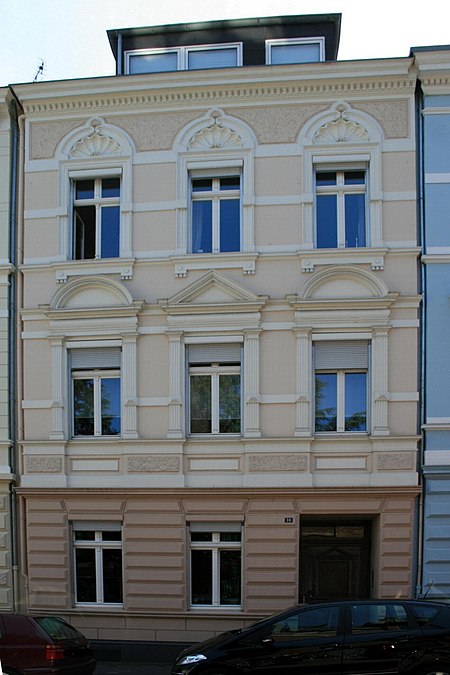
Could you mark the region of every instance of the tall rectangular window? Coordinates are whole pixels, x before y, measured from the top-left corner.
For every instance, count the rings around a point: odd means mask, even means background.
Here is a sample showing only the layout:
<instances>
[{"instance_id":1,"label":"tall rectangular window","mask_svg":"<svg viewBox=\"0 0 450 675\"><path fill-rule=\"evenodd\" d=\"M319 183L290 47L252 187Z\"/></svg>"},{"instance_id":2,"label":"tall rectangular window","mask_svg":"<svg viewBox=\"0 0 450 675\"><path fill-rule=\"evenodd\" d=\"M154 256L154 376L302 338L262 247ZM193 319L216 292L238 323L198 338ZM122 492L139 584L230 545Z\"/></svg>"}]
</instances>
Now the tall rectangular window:
<instances>
[{"instance_id":1,"label":"tall rectangular window","mask_svg":"<svg viewBox=\"0 0 450 675\"><path fill-rule=\"evenodd\" d=\"M241 604L242 569L241 550L241 525L190 524L190 566L191 588L191 606L196 607L235 607Z\"/></svg>"},{"instance_id":2,"label":"tall rectangular window","mask_svg":"<svg viewBox=\"0 0 450 675\"><path fill-rule=\"evenodd\" d=\"M315 360L315 432L367 432L368 344L364 341L353 341L331 342L326 341L316 343L314 348Z\"/></svg>"},{"instance_id":3,"label":"tall rectangular window","mask_svg":"<svg viewBox=\"0 0 450 675\"><path fill-rule=\"evenodd\" d=\"M217 177L198 177L191 175L191 247L193 253L210 253L239 251L241 247L241 181L239 175L232 175Z\"/></svg>"},{"instance_id":4,"label":"tall rectangular window","mask_svg":"<svg viewBox=\"0 0 450 675\"><path fill-rule=\"evenodd\" d=\"M107 177L92 179L78 179L73 181L73 258L78 260L85 259L107 258L118 257L120 250L120 177Z\"/></svg>"},{"instance_id":5,"label":"tall rectangular window","mask_svg":"<svg viewBox=\"0 0 450 675\"><path fill-rule=\"evenodd\" d=\"M318 169L315 176L316 180L316 243L318 248L337 248L366 247L366 170L323 171Z\"/></svg>"},{"instance_id":6,"label":"tall rectangular window","mask_svg":"<svg viewBox=\"0 0 450 675\"><path fill-rule=\"evenodd\" d=\"M120 348L83 348L71 350L72 394L73 422L73 436L114 436L121 434L121 381L120 370L121 352Z\"/></svg>"},{"instance_id":7,"label":"tall rectangular window","mask_svg":"<svg viewBox=\"0 0 450 675\"><path fill-rule=\"evenodd\" d=\"M295 64L319 62L324 60L325 42L323 37L315 38L302 38L284 39L266 40L266 62L271 65L288 64Z\"/></svg>"},{"instance_id":8,"label":"tall rectangular window","mask_svg":"<svg viewBox=\"0 0 450 675\"><path fill-rule=\"evenodd\" d=\"M125 67L128 74L166 72L180 70L193 70L242 66L242 43L224 43L222 44L200 45L169 47L165 49L132 50L125 52Z\"/></svg>"},{"instance_id":9,"label":"tall rectangular window","mask_svg":"<svg viewBox=\"0 0 450 675\"><path fill-rule=\"evenodd\" d=\"M103 524L75 523L73 527L73 545L75 596L76 603L89 604L121 604L123 600L122 557L122 537L120 525L108 523Z\"/></svg>"},{"instance_id":10,"label":"tall rectangular window","mask_svg":"<svg viewBox=\"0 0 450 675\"><path fill-rule=\"evenodd\" d=\"M190 411L189 428L191 434L239 434L241 430L241 362L240 344L234 343L224 345L210 344L189 346L189 391Z\"/></svg>"}]
</instances>

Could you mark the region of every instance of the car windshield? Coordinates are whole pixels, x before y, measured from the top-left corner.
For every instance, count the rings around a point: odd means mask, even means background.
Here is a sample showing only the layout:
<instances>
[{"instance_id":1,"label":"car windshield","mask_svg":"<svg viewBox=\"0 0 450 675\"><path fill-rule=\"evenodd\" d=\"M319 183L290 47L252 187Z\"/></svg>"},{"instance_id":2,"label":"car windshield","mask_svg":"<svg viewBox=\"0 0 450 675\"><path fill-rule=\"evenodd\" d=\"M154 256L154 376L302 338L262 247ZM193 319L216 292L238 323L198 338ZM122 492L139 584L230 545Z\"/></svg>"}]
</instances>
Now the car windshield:
<instances>
[{"instance_id":1,"label":"car windshield","mask_svg":"<svg viewBox=\"0 0 450 675\"><path fill-rule=\"evenodd\" d=\"M260 620L249 625L244 627L238 631L241 634L254 629L268 621L277 618L280 614L279 610L276 612L271 614ZM288 613L296 610L302 607L306 607L309 605L306 603L304 604L290 607L286 609L283 613Z\"/></svg>"},{"instance_id":2,"label":"car windshield","mask_svg":"<svg viewBox=\"0 0 450 675\"><path fill-rule=\"evenodd\" d=\"M77 630L58 617L35 617L36 621L51 638L55 640L70 639L78 639L82 636Z\"/></svg>"}]
</instances>

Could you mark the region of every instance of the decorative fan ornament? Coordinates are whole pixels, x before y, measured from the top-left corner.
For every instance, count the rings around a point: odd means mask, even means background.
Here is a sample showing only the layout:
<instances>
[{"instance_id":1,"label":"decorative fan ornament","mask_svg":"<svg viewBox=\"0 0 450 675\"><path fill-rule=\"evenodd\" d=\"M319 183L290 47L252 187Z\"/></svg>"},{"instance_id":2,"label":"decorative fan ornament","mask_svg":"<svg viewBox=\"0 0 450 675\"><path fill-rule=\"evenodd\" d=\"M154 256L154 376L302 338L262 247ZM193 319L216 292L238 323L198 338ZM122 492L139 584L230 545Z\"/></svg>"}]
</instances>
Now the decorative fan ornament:
<instances>
[{"instance_id":1,"label":"decorative fan ornament","mask_svg":"<svg viewBox=\"0 0 450 675\"><path fill-rule=\"evenodd\" d=\"M213 125L198 132L193 136L188 146L191 149L209 149L231 147L242 147L243 143L242 138L235 132L218 124L213 124Z\"/></svg>"},{"instance_id":2,"label":"decorative fan ornament","mask_svg":"<svg viewBox=\"0 0 450 675\"><path fill-rule=\"evenodd\" d=\"M329 122L320 128L316 133L313 140L314 143L321 144L355 142L368 141L370 140L368 132L363 126L352 121L347 120L341 117L338 120Z\"/></svg>"},{"instance_id":3,"label":"decorative fan ornament","mask_svg":"<svg viewBox=\"0 0 450 675\"><path fill-rule=\"evenodd\" d=\"M121 154L121 147L114 139L95 130L94 132L75 143L70 153L71 157L77 158L78 157L82 158L96 156L118 155Z\"/></svg>"}]
</instances>

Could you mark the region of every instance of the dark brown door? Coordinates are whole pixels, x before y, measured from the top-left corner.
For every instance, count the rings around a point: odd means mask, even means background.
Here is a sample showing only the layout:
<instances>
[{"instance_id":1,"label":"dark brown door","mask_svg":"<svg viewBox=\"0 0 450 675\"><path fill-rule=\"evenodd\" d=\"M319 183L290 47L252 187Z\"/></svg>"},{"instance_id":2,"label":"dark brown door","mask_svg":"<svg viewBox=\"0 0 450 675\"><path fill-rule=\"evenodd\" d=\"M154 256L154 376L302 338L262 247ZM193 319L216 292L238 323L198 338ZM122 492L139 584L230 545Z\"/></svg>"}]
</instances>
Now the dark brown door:
<instances>
[{"instance_id":1,"label":"dark brown door","mask_svg":"<svg viewBox=\"0 0 450 675\"><path fill-rule=\"evenodd\" d=\"M313 520L305 519L302 523L300 549L300 601L323 601L370 597L370 544L371 532L370 523L366 521L357 522Z\"/></svg>"}]
</instances>

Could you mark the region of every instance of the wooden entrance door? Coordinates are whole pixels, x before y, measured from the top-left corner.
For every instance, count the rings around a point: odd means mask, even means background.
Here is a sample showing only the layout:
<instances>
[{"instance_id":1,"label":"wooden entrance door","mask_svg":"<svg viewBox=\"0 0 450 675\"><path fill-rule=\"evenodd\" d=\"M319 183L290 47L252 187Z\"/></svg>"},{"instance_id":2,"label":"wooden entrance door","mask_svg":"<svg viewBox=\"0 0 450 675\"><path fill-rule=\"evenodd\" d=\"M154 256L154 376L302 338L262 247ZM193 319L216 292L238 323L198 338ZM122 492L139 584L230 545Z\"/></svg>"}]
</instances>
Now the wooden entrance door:
<instances>
[{"instance_id":1,"label":"wooden entrance door","mask_svg":"<svg viewBox=\"0 0 450 675\"><path fill-rule=\"evenodd\" d=\"M371 532L370 523L365 521L356 522L338 521L331 522L307 520L302 521L300 549L300 601L322 601L370 597L370 548Z\"/></svg>"}]
</instances>

